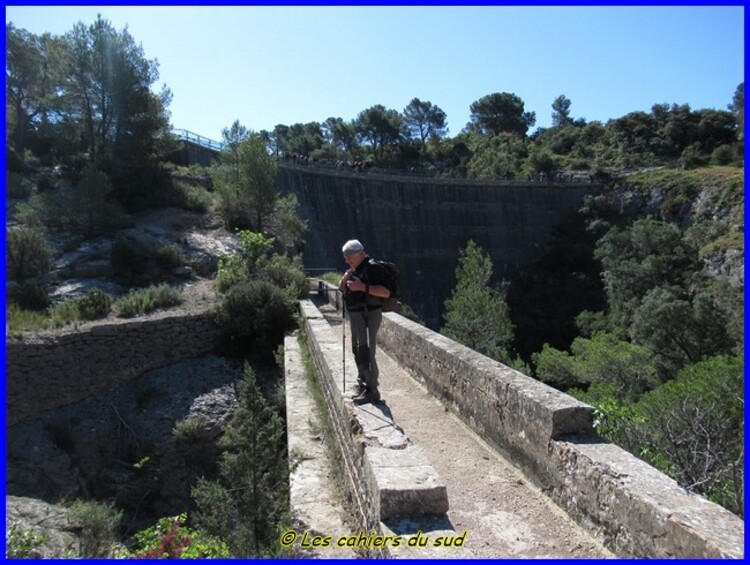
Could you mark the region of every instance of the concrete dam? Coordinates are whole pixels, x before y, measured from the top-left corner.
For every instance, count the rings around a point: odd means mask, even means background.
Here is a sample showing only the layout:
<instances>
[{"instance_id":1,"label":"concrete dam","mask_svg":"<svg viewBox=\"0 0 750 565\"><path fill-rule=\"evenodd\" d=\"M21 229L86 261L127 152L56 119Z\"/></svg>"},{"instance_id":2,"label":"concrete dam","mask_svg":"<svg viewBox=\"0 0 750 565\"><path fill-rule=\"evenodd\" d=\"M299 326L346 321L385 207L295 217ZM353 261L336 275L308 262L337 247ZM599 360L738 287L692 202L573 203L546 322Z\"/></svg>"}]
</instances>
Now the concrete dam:
<instances>
[{"instance_id":1,"label":"concrete dam","mask_svg":"<svg viewBox=\"0 0 750 565\"><path fill-rule=\"evenodd\" d=\"M308 223L304 260L305 267L315 276L325 270L344 271L341 246L347 239L360 239L373 257L394 262L400 267L403 299L433 330L442 322L443 304L455 285L455 273L459 252L471 238L489 254L494 264L493 282L509 281L522 272L525 266L542 256L556 227L576 213L586 195L600 193L600 186L588 184L561 184L490 182L359 173L293 165L281 162L278 171L278 185L283 194L293 193L298 197L300 214Z\"/></svg>"}]
</instances>

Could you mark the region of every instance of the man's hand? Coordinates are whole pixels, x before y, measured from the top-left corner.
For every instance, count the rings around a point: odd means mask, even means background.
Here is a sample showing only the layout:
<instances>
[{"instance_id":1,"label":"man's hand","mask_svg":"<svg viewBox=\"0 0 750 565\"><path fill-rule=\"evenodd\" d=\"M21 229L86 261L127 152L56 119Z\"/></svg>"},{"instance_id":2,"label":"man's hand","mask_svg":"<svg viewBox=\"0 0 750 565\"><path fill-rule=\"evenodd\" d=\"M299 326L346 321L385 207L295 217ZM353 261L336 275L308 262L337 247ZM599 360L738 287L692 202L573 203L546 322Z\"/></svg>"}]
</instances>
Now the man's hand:
<instances>
[{"instance_id":1,"label":"man's hand","mask_svg":"<svg viewBox=\"0 0 750 565\"><path fill-rule=\"evenodd\" d=\"M347 278L346 283L348 290L356 292L365 291L366 285L357 277L352 274Z\"/></svg>"}]
</instances>

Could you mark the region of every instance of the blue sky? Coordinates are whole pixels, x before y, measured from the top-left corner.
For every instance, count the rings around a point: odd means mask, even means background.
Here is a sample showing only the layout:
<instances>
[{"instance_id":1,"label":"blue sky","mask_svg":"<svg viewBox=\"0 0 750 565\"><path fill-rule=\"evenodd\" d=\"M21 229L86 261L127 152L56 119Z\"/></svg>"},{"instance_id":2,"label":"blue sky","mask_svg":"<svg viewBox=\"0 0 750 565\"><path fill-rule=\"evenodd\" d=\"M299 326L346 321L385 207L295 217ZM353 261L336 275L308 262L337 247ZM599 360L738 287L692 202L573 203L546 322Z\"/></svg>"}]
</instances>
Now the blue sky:
<instances>
[{"instance_id":1,"label":"blue sky","mask_svg":"<svg viewBox=\"0 0 750 565\"><path fill-rule=\"evenodd\" d=\"M256 131L282 124L321 122L332 116L350 120L375 103L400 111L415 97L435 103L446 112L451 136L460 132L469 120L471 103L492 92L512 92L525 101L525 110L536 112L538 128L550 126L552 101L562 93L571 100L571 117L605 122L633 111L648 111L656 103L687 103L694 109L726 109L738 84L744 81L744 8L740 6L703 7L677 6L603 7L580 6L384 6L362 7L324 6L304 7L214 6L6 6L6 21L35 33L64 34L78 21L91 24L99 12L119 30L126 26L148 58L159 61L160 80L172 90L172 126L220 140L222 130L236 120Z\"/></svg>"}]
</instances>

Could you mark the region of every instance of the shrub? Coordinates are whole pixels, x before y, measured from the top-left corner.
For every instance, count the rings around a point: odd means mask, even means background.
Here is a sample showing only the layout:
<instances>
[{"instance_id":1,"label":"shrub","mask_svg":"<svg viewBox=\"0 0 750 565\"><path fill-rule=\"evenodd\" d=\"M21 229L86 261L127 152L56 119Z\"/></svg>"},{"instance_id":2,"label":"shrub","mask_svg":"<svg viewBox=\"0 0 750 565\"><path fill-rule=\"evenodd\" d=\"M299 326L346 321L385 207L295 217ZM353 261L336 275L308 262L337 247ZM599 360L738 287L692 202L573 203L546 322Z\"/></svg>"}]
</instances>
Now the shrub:
<instances>
[{"instance_id":1,"label":"shrub","mask_svg":"<svg viewBox=\"0 0 750 565\"><path fill-rule=\"evenodd\" d=\"M43 329L47 326L48 318L43 314L36 311L24 309L16 303L10 303L6 312L6 324L10 332L29 331L36 331Z\"/></svg>"},{"instance_id":2,"label":"shrub","mask_svg":"<svg viewBox=\"0 0 750 565\"><path fill-rule=\"evenodd\" d=\"M157 282L168 278L173 268L184 263L182 251L176 243L160 244L141 240L129 234L120 235L114 240L110 254L110 258L114 274L119 279L129 283L144 283Z\"/></svg>"},{"instance_id":3,"label":"shrub","mask_svg":"<svg viewBox=\"0 0 750 565\"><path fill-rule=\"evenodd\" d=\"M75 501L68 511L68 519L72 525L79 530L80 542L80 557L101 558L108 557L112 555L116 541L116 532L122 517L122 511L115 509L112 505L91 501Z\"/></svg>"},{"instance_id":4,"label":"shrub","mask_svg":"<svg viewBox=\"0 0 750 565\"><path fill-rule=\"evenodd\" d=\"M206 535L200 531L186 527L187 515L184 513L177 516L161 518L156 525L135 534L138 545L131 555L136 558L225 558L230 557L227 544L216 538Z\"/></svg>"},{"instance_id":5,"label":"shrub","mask_svg":"<svg viewBox=\"0 0 750 565\"><path fill-rule=\"evenodd\" d=\"M58 327L65 324L77 321L92 320L108 316L111 306L112 300L110 296L100 289L96 288L89 291L86 296L78 299L63 301L53 306L51 310L50 315L54 325Z\"/></svg>"},{"instance_id":6,"label":"shrub","mask_svg":"<svg viewBox=\"0 0 750 565\"><path fill-rule=\"evenodd\" d=\"M79 299L78 304L79 311L82 319L87 320L91 320L106 317L110 310L112 303L112 298L105 292L97 287L89 291L85 297Z\"/></svg>"},{"instance_id":7,"label":"shrub","mask_svg":"<svg viewBox=\"0 0 750 565\"><path fill-rule=\"evenodd\" d=\"M744 402L743 397L743 358L739 356L714 356L688 366L681 371L675 379L644 395L638 406L647 420L645 444L653 446L646 458L648 462L675 478L680 485L691 491L696 491L741 516L744 504L743 473L744 464L743 431Z\"/></svg>"},{"instance_id":8,"label":"shrub","mask_svg":"<svg viewBox=\"0 0 750 565\"><path fill-rule=\"evenodd\" d=\"M240 241L241 249L239 253L228 255L220 258L217 279L217 288L219 292L224 293L236 284L251 278L256 274L260 262L272 249L274 242L274 238L247 230L238 230L237 234Z\"/></svg>"},{"instance_id":9,"label":"shrub","mask_svg":"<svg viewBox=\"0 0 750 565\"><path fill-rule=\"evenodd\" d=\"M201 421L195 418L187 418L177 421L172 431L173 437L178 441L186 443L194 443L201 439L203 427L203 425Z\"/></svg>"},{"instance_id":10,"label":"shrub","mask_svg":"<svg viewBox=\"0 0 750 565\"><path fill-rule=\"evenodd\" d=\"M207 212L211 207L214 200L212 195L205 188L181 181L173 181L174 189L174 205L180 208L197 212Z\"/></svg>"},{"instance_id":11,"label":"shrub","mask_svg":"<svg viewBox=\"0 0 750 565\"><path fill-rule=\"evenodd\" d=\"M300 256L291 259L282 255L275 254L261 267L262 273L262 277L280 288L288 288L291 294L299 298L304 298L309 292L309 283L304 271Z\"/></svg>"},{"instance_id":12,"label":"shrub","mask_svg":"<svg viewBox=\"0 0 750 565\"><path fill-rule=\"evenodd\" d=\"M725 145L720 146L713 150L711 157L712 164L719 165L730 165L735 159L735 151L732 145Z\"/></svg>"},{"instance_id":13,"label":"shrub","mask_svg":"<svg viewBox=\"0 0 750 565\"><path fill-rule=\"evenodd\" d=\"M6 230L6 279L22 282L32 279L41 279L47 275L52 265L52 256L40 230L21 227Z\"/></svg>"},{"instance_id":14,"label":"shrub","mask_svg":"<svg viewBox=\"0 0 750 565\"><path fill-rule=\"evenodd\" d=\"M22 174L8 171L10 172L6 172L6 198L24 200L28 199L31 194L31 187L26 183L24 181Z\"/></svg>"},{"instance_id":15,"label":"shrub","mask_svg":"<svg viewBox=\"0 0 750 565\"><path fill-rule=\"evenodd\" d=\"M133 317L146 314L158 309L163 309L178 305L182 302L182 295L181 291L166 284L155 286L151 286L145 289L139 290L132 289L128 294L114 301L112 306L117 316L125 318Z\"/></svg>"},{"instance_id":16,"label":"shrub","mask_svg":"<svg viewBox=\"0 0 750 565\"><path fill-rule=\"evenodd\" d=\"M226 293L217 310L217 321L222 333L221 346L228 355L245 355L253 353L266 358L271 357L277 345L283 342L284 332L294 326L294 314L296 310L296 297L286 290L281 289L266 281L251 280L240 283L234 286Z\"/></svg>"},{"instance_id":17,"label":"shrub","mask_svg":"<svg viewBox=\"0 0 750 565\"><path fill-rule=\"evenodd\" d=\"M24 309L29 310L42 310L48 307L50 303L48 285L42 281L33 280L29 280L22 283L10 284L6 286L7 296L8 301L15 304Z\"/></svg>"},{"instance_id":18,"label":"shrub","mask_svg":"<svg viewBox=\"0 0 750 565\"><path fill-rule=\"evenodd\" d=\"M341 273L335 272L327 272L322 274L319 278L337 287L339 283L342 276Z\"/></svg>"},{"instance_id":19,"label":"shrub","mask_svg":"<svg viewBox=\"0 0 750 565\"><path fill-rule=\"evenodd\" d=\"M22 530L18 522L13 521L10 526L6 534L6 558L33 558L40 557L36 549L45 544L48 539L42 534L38 534L31 530Z\"/></svg>"},{"instance_id":20,"label":"shrub","mask_svg":"<svg viewBox=\"0 0 750 565\"><path fill-rule=\"evenodd\" d=\"M79 321L80 317L77 302L76 300L64 300L53 305L50 309L50 318L55 327L59 327L71 323Z\"/></svg>"}]
</instances>

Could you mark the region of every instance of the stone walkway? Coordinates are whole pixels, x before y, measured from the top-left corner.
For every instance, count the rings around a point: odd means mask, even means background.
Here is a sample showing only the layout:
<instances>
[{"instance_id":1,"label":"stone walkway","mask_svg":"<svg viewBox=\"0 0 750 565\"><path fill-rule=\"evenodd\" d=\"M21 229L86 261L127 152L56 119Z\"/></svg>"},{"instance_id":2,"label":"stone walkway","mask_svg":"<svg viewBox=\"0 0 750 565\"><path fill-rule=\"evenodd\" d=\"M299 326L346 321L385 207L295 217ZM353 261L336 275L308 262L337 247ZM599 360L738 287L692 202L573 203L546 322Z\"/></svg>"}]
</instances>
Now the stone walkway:
<instances>
[{"instance_id":1,"label":"stone walkway","mask_svg":"<svg viewBox=\"0 0 750 565\"><path fill-rule=\"evenodd\" d=\"M498 558L591 558L614 557L611 553L581 528L524 477L521 473L443 406L383 351L379 348L380 392L395 421L416 444L423 448L436 471L447 486L450 509L442 520L417 524L407 520L386 526L396 533L413 533L419 527L431 546L437 536L453 530L456 541L466 531L461 547L416 549L403 547L392 551L393 557ZM341 319L332 307L318 305L335 331L341 336ZM352 364L347 363L347 387L354 383L356 374ZM351 343L347 334L346 344Z\"/></svg>"}]
</instances>

